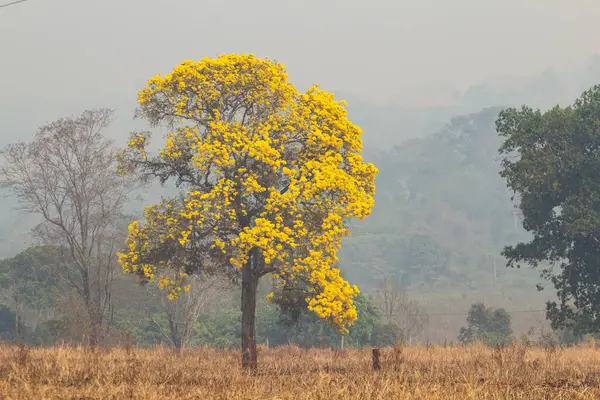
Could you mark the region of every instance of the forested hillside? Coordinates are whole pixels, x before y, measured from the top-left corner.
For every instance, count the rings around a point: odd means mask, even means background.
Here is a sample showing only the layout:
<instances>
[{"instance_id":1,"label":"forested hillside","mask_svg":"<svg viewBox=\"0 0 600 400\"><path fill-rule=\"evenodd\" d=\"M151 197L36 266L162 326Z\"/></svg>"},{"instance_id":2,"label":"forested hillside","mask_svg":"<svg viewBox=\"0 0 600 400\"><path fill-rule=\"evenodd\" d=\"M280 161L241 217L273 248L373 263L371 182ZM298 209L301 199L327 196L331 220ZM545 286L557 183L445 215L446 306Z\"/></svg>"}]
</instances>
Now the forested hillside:
<instances>
[{"instance_id":1,"label":"forested hillside","mask_svg":"<svg viewBox=\"0 0 600 400\"><path fill-rule=\"evenodd\" d=\"M477 113L453 118L449 124L433 135L423 138L410 140L386 153L380 153L375 161L381 171L377 179L377 199L373 214L363 223L355 225L355 233L347 242L343 251L344 258L353 266L348 273L365 286L372 286L385 274L397 274L405 289L415 286L433 288L454 287L464 289L493 281L492 259L506 243L512 243L524 234L504 182L498 174L499 166L497 151L500 142L494 124L499 108L489 108ZM506 275L501 268L497 274ZM360 265L367 266L361 271Z\"/></svg>"}]
</instances>

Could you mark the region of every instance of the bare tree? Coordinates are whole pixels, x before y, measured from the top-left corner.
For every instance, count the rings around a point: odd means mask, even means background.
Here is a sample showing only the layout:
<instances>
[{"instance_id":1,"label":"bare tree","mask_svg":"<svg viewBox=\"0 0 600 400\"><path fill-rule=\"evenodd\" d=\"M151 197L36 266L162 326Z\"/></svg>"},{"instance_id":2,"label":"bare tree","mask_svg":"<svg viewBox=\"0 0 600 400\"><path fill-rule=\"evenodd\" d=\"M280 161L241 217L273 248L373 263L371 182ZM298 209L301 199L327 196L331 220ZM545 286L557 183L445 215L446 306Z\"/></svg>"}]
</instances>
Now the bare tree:
<instances>
[{"instance_id":1,"label":"bare tree","mask_svg":"<svg viewBox=\"0 0 600 400\"><path fill-rule=\"evenodd\" d=\"M183 279L182 286L189 285L189 290L185 291L177 298L171 299L166 291L162 290L156 285L149 286L148 290L154 298L158 300L162 311L166 317L166 321L157 318L156 314L146 307L146 311L151 320L165 340L179 350L185 348L188 344L200 315L205 306L232 286L222 278L217 276L203 277L195 275L182 278L173 275L172 279Z\"/></svg>"},{"instance_id":2,"label":"bare tree","mask_svg":"<svg viewBox=\"0 0 600 400\"><path fill-rule=\"evenodd\" d=\"M403 339L411 345L413 339L417 338L422 332L425 326L428 322L428 316L417 300L410 300L407 293L401 289L397 281L388 278L384 278L377 292L378 297L381 310L387 324L398 327Z\"/></svg>"},{"instance_id":3,"label":"bare tree","mask_svg":"<svg viewBox=\"0 0 600 400\"><path fill-rule=\"evenodd\" d=\"M30 143L19 142L8 146L2 151L4 161L0 169L0 184L19 200L22 211L42 217L42 221L32 232L41 243L62 247L68 254L67 260L57 271L57 275L76 291L86 310L89 326L89 344L95 347L107 333L112 313L111 296L113 277L116 266L116 252L124 239L123 225L128 221L123 213L123 208L135 186L135 177L120 177L116 172L118 152L113 146L113 142L104 136L103 131L111 124L113 111L108 109L97 109L83 112L78 118L63 118L40 128Z\"/></svg>"}]
</instances>

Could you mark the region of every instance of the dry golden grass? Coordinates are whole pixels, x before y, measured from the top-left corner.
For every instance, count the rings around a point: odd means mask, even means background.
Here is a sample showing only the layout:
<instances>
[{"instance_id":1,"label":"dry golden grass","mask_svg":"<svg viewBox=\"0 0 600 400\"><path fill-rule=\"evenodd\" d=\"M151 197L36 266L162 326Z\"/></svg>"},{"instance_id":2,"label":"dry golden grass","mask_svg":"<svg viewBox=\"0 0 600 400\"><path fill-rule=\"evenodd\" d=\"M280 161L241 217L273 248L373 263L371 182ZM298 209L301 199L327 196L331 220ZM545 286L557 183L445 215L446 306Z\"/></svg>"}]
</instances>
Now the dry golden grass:
<instances>
[{"instance_id":1,"label":"dry golden grass","mask_svg":"<svg viewBox=\"0 0 600 400\"><path fill-rule=\"evenodd\" d=\"M589 399L600 397L600 352L590 347L548 350L515 345L502 350L476 346L458 348L422 347L382 350L382 371L371 371L371 352L367 350L349 350L338 352L323 350L304 351L292 346L269 350L261 349L259 359L260 367L257 376L246 375L240 371L238 352L209 349L188 349L180 356L167 349L104 349L96 351L69 348L31 349L7 346L0 347L0 398L5 399L209 399L493 399Z\"/></svg>"}]
</instances>

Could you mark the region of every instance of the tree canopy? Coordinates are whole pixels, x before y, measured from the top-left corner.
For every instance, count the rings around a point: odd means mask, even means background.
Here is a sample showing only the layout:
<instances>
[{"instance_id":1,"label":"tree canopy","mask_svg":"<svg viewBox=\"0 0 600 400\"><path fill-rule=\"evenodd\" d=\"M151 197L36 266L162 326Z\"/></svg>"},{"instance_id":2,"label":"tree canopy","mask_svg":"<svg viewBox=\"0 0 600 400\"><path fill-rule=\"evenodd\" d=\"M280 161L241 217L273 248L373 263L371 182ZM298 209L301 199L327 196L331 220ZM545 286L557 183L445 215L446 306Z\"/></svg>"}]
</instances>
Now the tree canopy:
<instances>
[{"instance_id":1,"label":"tree canopy","mask_svg":"<svg viewBox=\"0 0 600 400\"><path fill-rule=\"evenodd\" d=\"M555 328L573 328L579 333L597 332L600 327L600 236L600 129L600 86L596 86L581 95L572 106L564 107L557 106L545 112L524 106L520 109L510 108L501 112L497 121L498 132L506 139L499 152L503 157L501 174L519 199L519 207L523 215L523 227L533 235L532 240L504 248L504 255L508 258L510 267L525 264L542 267L543 275L551 280L557 292L558 302L549 302L547 306L548 316Z\"/></svg>"},{"instance_id":2,"label":"tree canopy","mask_svg":"<svg viewBox=\"0 0 600 400\"><path fill-rule=\"evenodd\" d=\"M479 302L472 305L469 311L467 321L469 326L461 328L458 338L460 342L469 343L476 341L480 341L490 345L498 345L507 344L511 342L513 338L512 336L511 321L510 315L502 308L496 309L488 308L483 303Z\"/></svg>"},{"instance_id":3,"label":"tree canopy","mask_svg":"<svg viewBox=\"0 0 600 400\"><path fill-rule=\"evenodd\" d=\"M56 273L56 269L70 262L68 250L60 247L52 246L37 246L26 249L14 257L0 261L0 287L8 291L10 296L30 307L39 309L52 307L56 293L61 286L62 281Z\"/></svg>"}]
</instances>

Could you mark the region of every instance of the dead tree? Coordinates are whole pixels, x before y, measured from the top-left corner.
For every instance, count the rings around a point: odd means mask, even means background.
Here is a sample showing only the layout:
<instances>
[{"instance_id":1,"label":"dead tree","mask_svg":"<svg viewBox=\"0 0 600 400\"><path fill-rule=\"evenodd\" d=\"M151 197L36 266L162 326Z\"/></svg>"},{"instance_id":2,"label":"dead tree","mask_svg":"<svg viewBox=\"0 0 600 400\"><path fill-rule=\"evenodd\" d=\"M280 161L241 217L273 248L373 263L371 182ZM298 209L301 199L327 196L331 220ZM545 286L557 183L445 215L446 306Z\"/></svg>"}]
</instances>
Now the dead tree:
<instances>
[{"instance_id":1,"label":"dead tree","mask_svg":"<svg viewBox=\"0 0 600 400\"><path fill-rule=\"evenodd\" d=\"M397 327L403 337L401 338L409 343L407 344L412 344L412 340L419 336L428 322L428 316L418 301L409 299L407 293L401 289L399 284L395 281L384 277L377 292L380 308L387 324Z\"/></svg>"},{"instance_id":2,"label":"dead tree","mask_svg":"<svg viewBox=\"0 0 600 400\"><path fill-rule=\"evenodd\" d=\"M43 244L61 246L67 254L67 261L57 269L57 274L71 287L75 290L86 311L89 325L89 344L95 347L107 333L112 311L111 294L114 273L117 265L116 252L123 241L127 220L123 213L123 208L135 187L136 177L118 175L116 169L118 154L112 142L102 134L111 123L113 111L108 109L97 109L85 112L77 118L63 118L40 128L31 142L20 142L7 146L2 152L4 161L0 169L0 184L19 200L21 211L40 216L42 221L33 231L33 236Z\"/></svg>"},{"instance_id":3,"label":"dead tree","mask_svg":"<svg viewBox=\"0 0 600 400\"><path fill-rule=\"evenodd\" d=\"M183 279L182 287L189 285L189 290L183 292L179 297L171 299L166 291L162 290L156 285L149 286L148 290L160 305L160 309L166 318L165 320L158 319L157 314L150 309L146 308L147 315L165 340L178 350L185 348L188 344L201 313L206 305L224 293L231 285L219 276L203 277L197 275L180 278L177 273L171 271L171 279Z\"/></svg>"}]
</instances>

